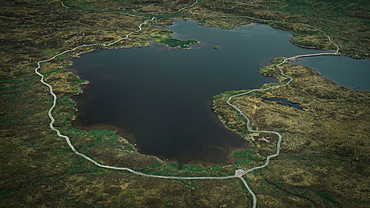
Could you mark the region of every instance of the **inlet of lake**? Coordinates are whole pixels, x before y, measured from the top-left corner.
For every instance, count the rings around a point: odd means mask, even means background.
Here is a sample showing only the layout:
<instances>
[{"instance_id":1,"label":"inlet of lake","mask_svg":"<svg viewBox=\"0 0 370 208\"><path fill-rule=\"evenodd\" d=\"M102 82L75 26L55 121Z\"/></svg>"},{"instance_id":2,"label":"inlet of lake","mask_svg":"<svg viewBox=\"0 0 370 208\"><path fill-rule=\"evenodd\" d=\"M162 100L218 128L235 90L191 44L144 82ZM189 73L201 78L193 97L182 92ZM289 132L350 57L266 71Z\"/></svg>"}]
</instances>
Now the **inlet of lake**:
<instances>
[{"instance_id":1,"label":"inlet of lake","mask_svg":"<svg viewBox=\"0 0 370 208\"><path fill-rule=\"evenodd\" d=\"M246 148L249 144L242 137L225 127L212 110L212 97L226 91L259 88L265 83L278 81L273 78L265 77L258 73L258 67L269 65L275 57L288 57L299 54L317 53L326 51L300 48L290 43L291 33L260 24L252 24L231 30L225 30L197 25L194 21L177 20L174 25L165 27L175 32L172 37L183 40L195 39L201 42L190 46L194 49L186 50L178 48L172 49L165 45L151 42L149 47L132 48L109 50L96 50L92 52L80 55L80 58L72 58L73 64L69 69L78 74L81 79L91 81L88 85L83 88L85 92L73 98L77 103L78 112L74 127L82 128L93 125L101 124L119 127L119 133L133 143L141 153L157 156L164 160L176 161L181 165L189 163L200 164L226 164L231 162L230 155L233 150ZM366 60L360 60L364 63L358 72L356 67L350 69L352 74L359 73L356 79L366 80L360 73L366 73L366 78L369 77L370 62ZM309 59L328 63L324 66L330 68L332 62L337 62L343 59L356 60L345 57L318 57ZM327 77L334 77L340 69L329 69L324 73L318 65L314 68L321 72ZM339 83L347 78L344 73L342 78L335 77L334 81ZM345 83L350 87L359 85L355 80L348 80L351 84ZM370 90L369 81L360 88ZM215 45L219 45L218 49L214 49Z\"/></svg>"}]
</instances>

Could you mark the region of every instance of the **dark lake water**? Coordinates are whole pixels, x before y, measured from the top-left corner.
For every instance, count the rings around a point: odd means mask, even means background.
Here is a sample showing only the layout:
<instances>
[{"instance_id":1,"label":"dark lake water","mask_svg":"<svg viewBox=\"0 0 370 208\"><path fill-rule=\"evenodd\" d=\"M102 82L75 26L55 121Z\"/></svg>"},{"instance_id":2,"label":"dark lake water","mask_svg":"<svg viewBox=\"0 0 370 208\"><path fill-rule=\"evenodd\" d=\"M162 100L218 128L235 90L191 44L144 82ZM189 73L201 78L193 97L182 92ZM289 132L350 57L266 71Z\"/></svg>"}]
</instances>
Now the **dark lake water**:
<instances>
[{"instance_id":1,"label":"dark lake water","mask_svg":"<svg viewBox=\"0 0 370 208\"><path fill-rule=\"evenodd\" d=\"M285 98L273 97L269 98L265 97L262 97L263 100L271 101L275 101L277 102L275 103L280 105L293 107L299 110L303 110L303 108L299 106L302 104L298 103L293 103L290 101L289 101Z\"/></svg>"},{"instance_id":2,"label":"dark lake water","mask_svg":"<svg viewBox=\"0 0 370 208\"><path fill-rule=\"evenodd\" d=\"M370 91L370 59L364 59L360 60L342 56L322 56L320 57L309 57L301 59L293 63L295 64L308 66L312 68L321 73L323 77L339 85L343 86L347 88L352 89L359 91Z\"/></svg>"},{"instance_id":3,"label":"dark lake water","mask_svg":"<svg viewBox=\"0 0 370 208\"><path fill-rule=\"evenodd\" d=\"M175 32L174 37L180 39L196 39L202 43L193 45L193 50L170 49L166 46L152 43L150 47L109 50L97 50L72 59L73 63L70 69L78 74L82 79L89 80L90 84L84 88L84 93L75 97L79 111L77 118L77 123L87 126L95 124L105 124L115 126L120 129L121 134L137 145L140 152L166 159L177 161L182 165L187 163L216 164L225 164L232 160L228 157L231 151L240 148L246 148L248 143L235 133L225 128L211 109L213 96L225 91L258 88L265 83L277 81L272 78L264 77L258 73L258 68L270 64L272 59L279 56L287 57L299 54L316 53L324 51L301 48L293 45L289 41L292 37L291 33L258 24L253 24L232 30L224 30L196 25L194 21L177 20L174 25L167 27ZM213 48L216 44L220 45L218 49Z\"/></svg>"}]
</instances>

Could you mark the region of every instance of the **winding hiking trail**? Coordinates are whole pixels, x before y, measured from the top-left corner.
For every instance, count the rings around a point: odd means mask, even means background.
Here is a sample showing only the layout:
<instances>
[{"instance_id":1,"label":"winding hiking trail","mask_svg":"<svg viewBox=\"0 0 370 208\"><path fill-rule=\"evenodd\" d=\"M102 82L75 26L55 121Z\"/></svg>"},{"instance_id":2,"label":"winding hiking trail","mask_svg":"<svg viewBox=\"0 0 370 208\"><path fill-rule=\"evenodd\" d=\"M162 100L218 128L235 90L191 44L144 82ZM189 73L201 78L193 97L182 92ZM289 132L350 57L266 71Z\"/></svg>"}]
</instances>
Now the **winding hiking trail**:
<instances>
[{"instance_id":1,"label":"winding hiking trail","mask_svg":"<svg viewBox=\"0 0 370 208\"><path fill-rule=\"evenodd\" d=\"M138 33L142 30L142 26L148 24L149 21L153 21L155 18L154 16L151 20L147 20L140 24L138 30L127 34L124 38L119 39L109 44L101 44L101 43L78 46L74 48L58 54L49 59L44 60L37 62L38 67L35 69L35 73L41 77L40 81L46 86L48 87L53 98L53 106L48 110L48 115L51 120L50 125L50 129L55 131L59 137L64 138L71 149L74 153L82 157L100 167L103 168L115 170L123 170L131 172L131 173L147 177L170 179L197 180L217 179L219 180L235 178L239 178L243 183L253 198L253 208L255 208L257 204L257 200L256 196L243 177L246 174L255 170L266 167L269 163L271 158L277 157L280 153L280 145L283 137L277 132L273 131L266 131L254 130L250 128L250 119L239 109L230 103L230 100L236 97L247 95L255 91L264 91L279 87L288 86L293 80L293 78L285 74L280 66L288 61L292 61L299 58L306 57L329 55L338 55L339 48L324 31L318 29L310 25L299 23L323 33L329 40L329 42L336 46L337 50L332 53L325 53L311 54L297 55L289 58L285 58L282 62L276 65L279 69L282 75L290 79L286 84L276 85L263 89L255 89L242 93L234 95L228 98L227 103L230 106L240 113L247 121L247 128L250 132L275 134L279 137L276 147L276 153L267 157L266 161L263 165L254 167L248 170L236 172L235 175L218 177L182 177L170 176L152 175L138 172L129 168L104 165L97 162L91 158L77 151L71 142L68 136L62 135L59 130L54 127L53 125L55 121L54 117L52 116L52 112L56 105L57 97L53 91L52 86L44 81L44 75L39 72L41 64L52 60L66 53L74 51L78 48L96 46L103 46L107 47L127 38L134 33ZM279 21L268 20L264 20L247 16L221 16L209 15L194 13L195 14L206 16L223 17L243 17L255 20L270 22L277 22ZM188 9L198 3L198 0L196 0L192 5L179 9L177 12ZM69 8L62 0L61 5L67 9ZM127 14L131 16L133 14Z\"/></svg>"}]
</instances>

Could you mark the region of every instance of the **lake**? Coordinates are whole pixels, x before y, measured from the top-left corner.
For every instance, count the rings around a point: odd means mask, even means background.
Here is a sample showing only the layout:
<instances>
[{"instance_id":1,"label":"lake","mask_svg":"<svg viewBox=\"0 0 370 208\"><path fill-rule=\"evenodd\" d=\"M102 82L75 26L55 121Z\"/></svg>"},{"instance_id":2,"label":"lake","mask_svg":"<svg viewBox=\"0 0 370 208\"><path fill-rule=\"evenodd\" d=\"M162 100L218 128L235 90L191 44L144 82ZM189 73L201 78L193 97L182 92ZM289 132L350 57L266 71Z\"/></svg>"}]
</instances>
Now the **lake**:
<instances>
[{"instance_id":1,"label":"lake","mask_svg":"<svg viewBox=\"0 0 370 208\"><path fill-rule=\"evenodd\" d=\"M290 44L291 33L259 24L252 24L231 30L223 30L216 28L200 26L193 21L177 20L174 25L165 27L174 31L173 37L184 40L195 39L202 43L191 45L193 49L187 50L177 48L173 49L164 45L151 42L149 47L119 49L113 50L97 50L72 59L73 64L69 69L78 74L81 79L89 80L90 84L83 88L84 93L74 97L79 110L74 127L82 128L98 124L110 125L120 129L119 133L131 142L135 144L139 151L145 154L157 156L164 160L177 161L181 165L189 163L200 164L226 164L232 162L230 155L233 150L246 148L248 144L242 137L225 127L212 110L212 97L225 91L258 88L265 83L278 81L273 78L265 77L258 73L259 67L271 64L271 60L276 57L283 56L288 57L299 54L326 52L321 50L304 49ZM218 49L214 49L214 45L219 45Z\"/></svg>"},{"instance_id":2,"label":"lake","mask_svg":"<svg viewBox=\"0 0 370 208\"><path fill-rule=\"evenodd\" d=\"M344 56L322 56L320 57L310 57L304 58L294 62L294 64L303 65L310 67L321 73L323 77L341 86L358 91L370 91L370 59L355 59Z\"/></svg>"}]
</instances>

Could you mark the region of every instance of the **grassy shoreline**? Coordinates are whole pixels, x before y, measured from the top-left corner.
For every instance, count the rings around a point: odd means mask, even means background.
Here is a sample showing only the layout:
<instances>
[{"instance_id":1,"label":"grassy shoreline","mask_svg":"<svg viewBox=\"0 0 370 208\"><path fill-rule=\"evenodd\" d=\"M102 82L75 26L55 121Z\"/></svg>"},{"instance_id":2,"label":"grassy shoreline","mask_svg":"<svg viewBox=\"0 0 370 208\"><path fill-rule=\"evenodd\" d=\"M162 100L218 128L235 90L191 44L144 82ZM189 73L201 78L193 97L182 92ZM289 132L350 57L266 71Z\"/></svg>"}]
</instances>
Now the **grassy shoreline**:
<instances>
[{"instance_id":1,"label":"grassy shoreline","mask_svg":"<svg viewBox=\"0 0 370 208\"><path fill-rule=\"evenodd\" d=\"M0 76L1 98L0 125L2 166L0 192L1 205L5 207L64 206L107 206L119 204L123 206L138 207L228 206L237 207L244 207L252 203L244 187L238 180L214 181L182 181L151 179L132 175L128 173L112 171L98 168L84 159L73 154L63 139L59 138L49 128L49 120L47 113L52 102L48 89L39 82L39 78L34 72L37 61L48 59L54 55L83 44L108 43L121 38L130 32L136 31L145 18L126 16L116 13L105 13L117 7L113 3L102 5L91 3L91 12L77 11L85 6L72 11L62 7L59 0L46 2L37 1L5 1L1 6L3 12L1 16L3 24L1 28L2 58ZM140 154L126 141L115 135L113 131L102 130L82 131L70 127L75 110L70 97L80 92L79 86L83 81L74 74L58 67L69 65L67 58L92 49L84 48L69 55L65 55L42 65L40 72L46 76L46 81L52 85L58 97L57 106L53 112L56 121L55 126L71 138L72 142L84 153L105 164L131 167L137 169L148 168L144 171L162 174L197 175L230 175L238 168L249 168L260 162L247 159L240 159L231 165L206 167L187 166L179 171L174 163L159 163L154 157ZM289 173L279 172L273 167L290 165L285 161L291 161L293 168L295 163L307 160L314 154L316 158L325 158L325 165L320 166L324 172L325 168L348 167L344 165L352 164L358 169L354 172L358 178L363 177L359 171L367 173L367 169L355 162L357 157L337 155L346 153L346 147L353 147L343 141L343 143L329 143L334 146L326 149L324 144L313 146L327 152L318 156L317 152L306 152L280 158L267 170L254 173L246 179L259 194L261 205L269 200L278 203L289 204L292 200L298 203L301 199L321 203L335 204L344 201L337 198L343 194L335 190L329 191L314 183L307 188L300 179L299 174L305 179L314 177L297 169L291 172L297 173L292 182L275 176L289 177ZM175 13L178 8L190 5L190 1L172 1L167 4L157 4L144 1L144 4L128 4L131 14L138 14L139 12L164 10ZM151 35L164 30L147 26L140 32L112 47L117 48L147 45ZM365 30L347 41L344 53L353 56L360 48L353 46L359 38L364 38ZM242 20L220 21L216 17L203 21L209 25L214 21L222 27L244 24ZM368 193L361 187L357 186L357 181L352 181L356 183L356 195L354 199L359 206L365 206L369 203L359 192ZM203 1L194 7L194 11L215 12L206 7L222 1ZM301 150L306 143L295 137L291 137L299 142L298 147L288 145L284 151ZM267 147L252 149L262 157L272 151ZM296 40L309 42L318 38L315 44L320 45L323 40L315 36L307 37ZM162 17L181 18L181 13L162 15ZM351 122L351 111L340 118ZM200 18L185 11L186 16L202 21ZM249 152L241 152L237 157L250 157ZM351 180L342 180L342 185L351 186ZM261 17L260 10L255 8L253 15ZM318 95L326 95L321 90L317 89ZM235 13L224 10L218 14ZM350 100L351 96L344 94L350 102L357 100ZM368 52L368 47L364 41L363 46ZM257 137L269 137L266 135L253 135ZM312 109L320 112L320 106ZM267 2L256 3L257 7ZM293 25L292 30L301 30ZM228 9L229 5L224 5L222 9ZM310 125L321 125L311 121ZM348 131L358 135L354 129ZM360 156L359 161L367 160ZM302 102L297 97L295 102ZM361 152L367 150L360 147ZM355 144L362 142L355 140Z\"/></svg>"},{"instance_id":2,"label":"grassy shoreline","mask_svg":"<svg viewBox=\"0 0 370 208\"><path fill-rule=\"evenodd\" d=\"M279 207L287 205L286 202L278 200L273 194L273 189L269 189L265 186L263 181L273 184L280 190L281 197L288 195L294 199L296 205L307 206L312 202L316 206L323 206L327 204L335 206L347 206L366 207L370 202L365 198L368 198L367 187L370 182L368 165L370 160L366 153L368 150L367 139L369 120L363 116L370 112L370 92L359 92L341 87L321 77L312 69L308 67L284 64L283 69L285 74L293 77L293 82L286 87L280 87L267 91L262 91L235 98L231 101L233 105L237 105L250 118L252 129L259 129L279 132L283 135L281 155L264 170L253 172L255 179L252 180L248 178L252 189L260 193L260 197L273 199L269 206ZM228 127L247 134L245 122L237 112L225 103L228 96L215 96L214 110L220 114ZM250 134L246 137L253 143L252 150L254 154L246 157L257 156L262 157L270 155L274 152L273 144L276 139L268 135ZM279 105L274 101L264 101L261 97L274 97L285 98L294 103L300 103L303 110L299 110L292 107ZM260 72L266 76L279 77L280 73L275 64L261 68ZM262 201L261 207L267 206L266 202ZM351 188L347 187L350 182L352 184ZM361 143L361 148L357 145Z\"/></svg>"}]
</instances>

